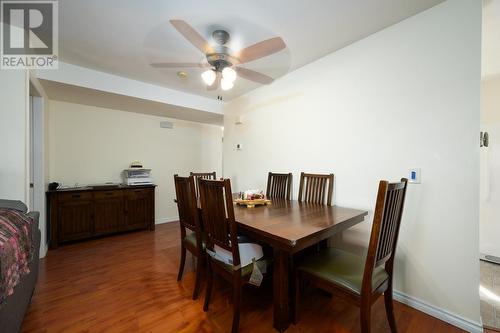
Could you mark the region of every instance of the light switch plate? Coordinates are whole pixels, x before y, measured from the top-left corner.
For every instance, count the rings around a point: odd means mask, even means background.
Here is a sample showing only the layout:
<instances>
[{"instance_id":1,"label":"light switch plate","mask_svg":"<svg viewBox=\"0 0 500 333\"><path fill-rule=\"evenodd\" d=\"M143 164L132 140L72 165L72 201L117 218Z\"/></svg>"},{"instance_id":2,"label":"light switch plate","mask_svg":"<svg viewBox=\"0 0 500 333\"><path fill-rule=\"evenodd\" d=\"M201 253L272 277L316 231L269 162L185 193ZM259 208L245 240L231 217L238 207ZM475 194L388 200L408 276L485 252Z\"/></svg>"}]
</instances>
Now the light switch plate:
<instances>
[{"instance_id":1,"label":"light switch plate","mask_svg":"<svg viewBox=\"0 0 500 333\"><path fill-rule=\"evenodd\" d=\"M408 182L410 183L419 184L421 183L421 172L420 168L413 168L409 170Z\"/></svg>"}]
</instances>

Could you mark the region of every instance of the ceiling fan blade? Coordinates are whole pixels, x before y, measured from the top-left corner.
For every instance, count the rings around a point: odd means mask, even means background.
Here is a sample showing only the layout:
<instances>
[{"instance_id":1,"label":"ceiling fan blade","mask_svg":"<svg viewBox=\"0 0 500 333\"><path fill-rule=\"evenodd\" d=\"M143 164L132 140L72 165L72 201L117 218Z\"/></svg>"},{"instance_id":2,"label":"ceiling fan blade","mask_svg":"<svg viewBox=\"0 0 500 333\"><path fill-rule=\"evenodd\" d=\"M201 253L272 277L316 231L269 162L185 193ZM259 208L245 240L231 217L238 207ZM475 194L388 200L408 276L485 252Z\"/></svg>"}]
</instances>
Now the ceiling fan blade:
<instances>
[{"instance_id":1,"label":"ceiling fan blade","mask_svg":"<svg viewBox=\"0 0 500 333\"><path fill-rule=\"evenodd\" d=\"M219 72L217 72L216 79L214 83L210 86L207 85L207 89L208 91L212 91L217 90L220 84L221 76Z\"/></svg>"},{"instance_id":2,"label":"ceiling fan blade","mask_svg":"<svg viewBox=\"0 0 500 333\"><path fill-rule=\"evenodd\" d=\"M155 68L202 68L209 67L209 64L199 63L170 63L166 62L168 63L152 63L149 65Z\"/></svg>"},{"instance_id":3,"label":"ceiling fan blade","mask_svg":"<svg viewBox=\"0 0 500 333\"><path fill-rule=\"evenodd\" d=\"M274 80L274 79L268 76L258 72L248 69L241 67L235 67L236 72L237 71L238 75L244 78L258 83L265 84L271 84Z\"/></svg>"},{"instance_id":4,"label":"ceiling fan blade","mask_svg":"<svg viewBox=\"0 0 500 333\"><path fill-rule=\"evenodd\" d=\"M182 34L186 39L198 49L205 54L209 53L213 53L213 49L205 39L190 25L186 22L182 20L170 20L170 22L178 32Z\"/></svg>"},{"instance_id":5,"label":"ceiling fan blade","mask_svg":"<svg viewBox=\"0 0 500 333\"><path fill-rule=\"evenodd\" d=\"M241 63L245 63L267 56L275 53L285 48L286 45L281 37L277 37L268 39L255 44L237 52L237 57Z\"/></svg>"}]
</instances>

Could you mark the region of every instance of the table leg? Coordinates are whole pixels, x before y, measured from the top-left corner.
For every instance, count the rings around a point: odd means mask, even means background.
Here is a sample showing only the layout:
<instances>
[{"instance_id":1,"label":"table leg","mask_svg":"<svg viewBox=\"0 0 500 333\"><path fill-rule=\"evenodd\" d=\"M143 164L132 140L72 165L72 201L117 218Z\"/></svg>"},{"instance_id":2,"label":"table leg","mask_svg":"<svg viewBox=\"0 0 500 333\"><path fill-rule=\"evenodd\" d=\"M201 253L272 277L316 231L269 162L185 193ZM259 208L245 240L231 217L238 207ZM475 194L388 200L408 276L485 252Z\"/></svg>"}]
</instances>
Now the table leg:
<instances>
[{"instance_id":1,"label":"table leg","mask_svg":"<svg viewBox=\"0 0 500 333\"><path fill-rule=\"evenodd\" d=\"M289 277L289 253L285 251L274 248L273 283L274 321L273 327L280 332L286 331L290 323L290 300Z\"/></svg>"}]
</instances>

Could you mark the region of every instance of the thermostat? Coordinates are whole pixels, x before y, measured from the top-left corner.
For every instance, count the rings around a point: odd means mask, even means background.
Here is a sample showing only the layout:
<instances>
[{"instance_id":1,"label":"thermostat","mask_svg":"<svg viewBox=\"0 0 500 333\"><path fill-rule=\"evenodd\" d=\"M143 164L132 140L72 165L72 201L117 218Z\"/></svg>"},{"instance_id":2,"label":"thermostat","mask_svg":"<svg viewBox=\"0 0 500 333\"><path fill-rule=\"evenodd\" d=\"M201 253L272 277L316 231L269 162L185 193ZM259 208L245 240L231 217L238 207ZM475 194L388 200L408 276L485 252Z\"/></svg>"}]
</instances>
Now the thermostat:
<instances>
[{"instance_id":1,"label":"thermostat","mask_svg":"<svg viewBox=\"0 0 500 333\"><path fill-rule=\"evenodd\" d=\"M409 170L409 175L408 179L409 183L421 184L421 172L419 168L414 168Z\"/></svg>"}]
</instances>

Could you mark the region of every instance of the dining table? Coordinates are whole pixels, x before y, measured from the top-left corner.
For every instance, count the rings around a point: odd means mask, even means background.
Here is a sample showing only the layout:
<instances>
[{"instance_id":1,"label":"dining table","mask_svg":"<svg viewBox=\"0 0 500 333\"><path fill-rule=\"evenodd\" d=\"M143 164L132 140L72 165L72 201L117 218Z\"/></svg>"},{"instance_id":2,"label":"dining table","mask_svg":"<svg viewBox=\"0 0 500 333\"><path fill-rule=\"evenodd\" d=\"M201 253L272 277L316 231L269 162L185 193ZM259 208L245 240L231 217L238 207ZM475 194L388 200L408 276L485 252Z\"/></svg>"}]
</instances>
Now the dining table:
<instances>
[{"instance_id":1,"label":"dining table","mask_svg":"<svg viewBox=\"0 0 500 333\"><path fill-rule=\"evenodd\" d=\"M291 298L293 290L292 267L294 255L316 244L324 243L329 238L363 221L368 212L364 210L337 206L332 206L281 199L272 199L270 205L258 206L251 208L234 204L235 219L238 224L238 230L258 241L262 241L273 248L273 325L276 330L283 332L289 327L293 312Z\"/></svg>"}]
</instances>

